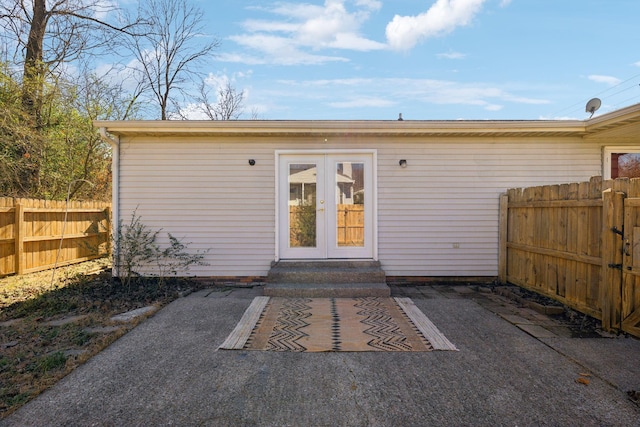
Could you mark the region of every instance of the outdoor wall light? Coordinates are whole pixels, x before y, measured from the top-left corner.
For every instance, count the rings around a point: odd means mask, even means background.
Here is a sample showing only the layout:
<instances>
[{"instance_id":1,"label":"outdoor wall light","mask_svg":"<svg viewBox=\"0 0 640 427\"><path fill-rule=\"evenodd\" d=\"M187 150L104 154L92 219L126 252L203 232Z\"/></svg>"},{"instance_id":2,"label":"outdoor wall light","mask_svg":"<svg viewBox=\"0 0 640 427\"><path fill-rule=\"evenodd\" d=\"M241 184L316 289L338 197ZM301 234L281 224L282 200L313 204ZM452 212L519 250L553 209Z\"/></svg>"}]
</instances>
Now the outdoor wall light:
<instances>
[{"instance_id":1,"label":"outdoor wall light","mask_svg":"<svg viewBox=\"0 0 640 427\"><path fill-rule=\"evenodd\" d=\"M402 158L399 162L399 166L403 168L406 168L407 166L407 160L403 159Z\"/></svg>"},{"instance_id":2,"label":"outdoor wall light","mask_svg":"<svg viewBox=\"0 0 640 427\"><path fill-rule=\"evenodd\" d=\"M256 162L254 159L249 159L248 163L250 164L248 165L254 166Z\"/></svg>"}]
</instances>

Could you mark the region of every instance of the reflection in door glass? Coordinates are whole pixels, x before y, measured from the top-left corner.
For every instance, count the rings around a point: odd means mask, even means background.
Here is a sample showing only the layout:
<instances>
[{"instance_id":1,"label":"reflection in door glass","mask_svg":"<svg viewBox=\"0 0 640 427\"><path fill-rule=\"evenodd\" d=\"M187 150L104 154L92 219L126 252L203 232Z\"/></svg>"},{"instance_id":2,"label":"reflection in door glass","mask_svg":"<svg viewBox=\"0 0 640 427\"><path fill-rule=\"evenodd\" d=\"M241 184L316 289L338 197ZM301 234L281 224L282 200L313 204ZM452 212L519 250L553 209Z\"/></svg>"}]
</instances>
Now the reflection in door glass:
<instances>
[{"instance_id":1,"label":"reflection in door glass","mask_svg":"<svg viewBox=\"0 0 640 427\"><path fill-rule=\"evenodd\" d=\"M338 162L336 169L336 187L335 191L336 197L336 208L337 216L336 221L337 243L338 247L364 247L364 163L346 162Z\"/></svg>"},{"instance_id":2,"label":"reflection in door glass","mask_svg":"<svg viewBox=\"0 0 640 427\"><path fill-rule=\"evenodd\" d=\"M290 247L316 247L316 196L317 168L315 164L289 164L289 239Z\"/></svg>"}]
</instances>

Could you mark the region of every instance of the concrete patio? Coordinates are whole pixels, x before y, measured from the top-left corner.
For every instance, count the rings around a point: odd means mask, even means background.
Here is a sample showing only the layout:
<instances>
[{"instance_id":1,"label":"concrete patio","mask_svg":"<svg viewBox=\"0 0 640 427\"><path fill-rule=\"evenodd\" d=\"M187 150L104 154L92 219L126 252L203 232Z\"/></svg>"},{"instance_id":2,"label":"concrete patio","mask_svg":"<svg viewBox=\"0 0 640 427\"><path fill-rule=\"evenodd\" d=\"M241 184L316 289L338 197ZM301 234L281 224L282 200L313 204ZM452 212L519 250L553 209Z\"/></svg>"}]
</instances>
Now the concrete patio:
<instances>
[{"instance_id":1,"label":"concrete patio","mask_svg":"<svg viewBox=\"0 0 640 427\"><path fill-rule=\"evenodd\" d=\"M416 353L381 352L341 353L291 353L217 350L261 288L202 291L174 301L30 403L0 422L1 426L86 425L106 426L117 425L305 426L544 425L616 426L640 424L640 407L628 398L626 391L640 389L640 340L625 337L599 338L572 338L569 329L552 318L522 307L503 297L472 286L444 286L392 287L392 295L409 296L459 350Z\"/></svg>"}]
</instances>

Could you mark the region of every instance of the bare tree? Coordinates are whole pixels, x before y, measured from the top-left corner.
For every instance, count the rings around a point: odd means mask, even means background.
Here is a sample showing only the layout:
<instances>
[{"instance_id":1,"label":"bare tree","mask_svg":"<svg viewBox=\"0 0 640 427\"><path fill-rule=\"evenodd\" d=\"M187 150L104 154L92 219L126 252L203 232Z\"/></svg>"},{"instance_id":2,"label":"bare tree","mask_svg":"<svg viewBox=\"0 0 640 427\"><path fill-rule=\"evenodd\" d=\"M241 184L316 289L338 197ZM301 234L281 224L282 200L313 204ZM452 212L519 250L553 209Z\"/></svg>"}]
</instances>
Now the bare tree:
<instances>
[{"instance_id":1,"label":"bare tree","mask_svg":"<svg viewBox=\"0 0 640 427\"><path fill-rule=\"evenodd\" d=\"M63 182L74 182L73 186L68 187L68 198L78 196L87 198L89 190L94 198L104 198L110 194L111 186L110 177L111 149L97 134L93 125L93 120L118 120L135 119L139 117L139 109L140 103L136 102L141 90L141 86L124 88L123 81L95 74L88 63L85 68L78 72L77 77L70 84L70 89L63 102L72 110L80 113L79 118L66 127L73 128L73 140L67 136L74 151L68 153L67 157L72 159L67 166ZM93 184L89 189L86 185L89 181Z\"/></svg>"},{"instance_id":2,"label":"bare tree","mask_svg":"<svg viewBox=\"0 0 640 427\"><path fill-rule=\"evenodd\" d=\"M73 82L78 94L77 99L77 108L91 120L122 120L137 119L143 116L144 104L138 101L145 89L144 83L131 77L130 70L122 67L113 66L108 70L99 75L91 69L91 64L86 64L77 75Z\"/></svg>"},{"instance_id":3,"label":"bare tree","mask_svg":"<svg viewBox=\"0 0 640 427\"><path fill-rule=\"evenodd\" d=\"M182 0L145 0L140 7L145 11L147 23L145 34L128 39L128 46L138 63L139 71L158 104L161 120L167 120L169 106L176 102L176 93L184 94L186 84L190 81L189 76L194 77L198 75L197 66L221 44L217 39L212 39L207 43L199 43L206 40L203 29L203 14L202 10Z\"/></svg>"},{"instance_id":4,"label":"bare tree","mask_svg":"<svg viewBox=\"0 0 640 427\"><path fill-rule=\"evenodd\" d=\"M60 0L48 2L44 0L3 0L0 4L0 21L4 28L4 37L9 39L15 50L16 63L22 63L23 70L22 87L22 102L25 109L35 120L34 126L42 126L40 115L43 102L43 89L51 74L63 64L73 61L105 44L111 38L106 35L113 31L127 33L137 24L136 22L122 25L112 25L101 17L114 15L117 9L102 0Z\"/></svg>"},{"instance_id":5,"label":"bare tree","mask_svg":"<svg viewBox=\"0 0 640 427\"><path fill-rule=\"evenodd\" d=\"M618 176L623 177L627 177L631 178L640 177L640 156L634 153L629 153L618 156Z\"/></svg>"},{"instance_id":6,"label":"bare tree","mask_svg":"<svg viewBox=\"0 0 640 427\"><path fill-rule=\"evenodd\" d=\"M211 98L211 94L204 81L200 84L199 95L196 100L199 110L203 113L211 120L238 120L244 111L244 92L238 92L228 80L225 85L219 87L217 93L217 98L214 102Z\"/></svg>"},{"instance_id":7,"label":"bare tree","mask_svg":"<svg viewBox=\"0 0 640 427\"><path fill-rule=\"evenodd\" d=\"M25 114L21 106L20 87L18 80L13 74L8 64L0 63L0 194L7 196L20 196L28 193L31 180L34 170L38 165L31 156L31 148L38 139L38 136L30 126L25 126L24 123L28 123L29 119Z\"/></svg>"},{"instance_id":8,"label":"bare tree","mask_svg":"<svg viewBox=\"0 0 640 427\"><path fill-rule=\"evenodd\" d=\"M12 56L11 69L22 67L22 77L12 79L18 85L19 105L11 103L12 119L30 134L28 138L20 137L21 133L10 132L4 141L11 150L2 153L10 152L19 173L14 183L14 191L31 196L44 192L47 197L52 194L46 181L51 179L51 173L47 172L47 165L52 164L52 153L57 154L59 141L55 141L55 128L62 127L68 115L63 113L65 92L70 92L65 76L69 63L74 63L90 54L102 52L109 38L107 34L120 33L129 33L136 24L111 25L106 19L113 19L118 16L114 2L99 0L1 0L0 5L0 34L3 52L8 60ZM67 145L81 141L67 138ZM54 167L49 169L57 174L62 168Z\"/></svg>"}]
</instances>

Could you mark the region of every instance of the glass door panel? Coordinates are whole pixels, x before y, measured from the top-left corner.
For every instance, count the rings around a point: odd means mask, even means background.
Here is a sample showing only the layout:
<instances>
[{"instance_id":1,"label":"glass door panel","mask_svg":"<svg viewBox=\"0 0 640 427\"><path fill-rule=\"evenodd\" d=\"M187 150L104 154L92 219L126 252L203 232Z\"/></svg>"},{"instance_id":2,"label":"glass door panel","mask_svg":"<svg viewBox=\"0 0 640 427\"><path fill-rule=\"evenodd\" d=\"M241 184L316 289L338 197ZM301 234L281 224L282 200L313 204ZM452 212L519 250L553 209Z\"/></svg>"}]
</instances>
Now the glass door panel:
<instances>
[{"instance_id":1,"label":"glass door panel","mask_svg":"<svg viewBox=\"0 0 640 427\"><path fill-rule=\"evenodd\" d=\"M364 163L356 162L336 162L335 178L336 224L337 242L338 247L365 247L365 223L364 219L365 215L364 206L365 197L364 178Z\"/></svg>"},{"instance_id":2,"label":"glass door panel","mask_svg":"<svg viewBox=\"0 0 640 427\"><path fill-rule=\"evenodd\" d=\"M312 163L301 164L297 163L289 164L288 178L289 188L289 247L317 247L317 225L316 210L317 188L317 165Z\"/></svg>"},{"instance_id":3,"label":"glass door panel","mask_svg":"<svg viewBox=\"0 0 640 427\"><path fill-rule=\"evenodd\" d=\"M339 259L360 258L373 258L374 254L374 211L374 204L373 157L368 154L328 154L327 159L327 167L330 171L328 175L327 189L332 193L327 195L327 200L333 200L327 214L327 257Z\"/></svg>"},{"instance_id":4,"label":"glass door panel","mask_svg":"<svg viewBox=\"0 0 640 427\"><path fill-rule=\"evenodd\" d=\"M325 224L326 220L324 213L325 172L324 155L292 155L290 156L281 156L279 160L279 224L279 250L281 258L299 259L322 258L326 256Z\"/></svg>"},{"instance_id":5,"label":"glass door panel","mask_svg":"<svg viewBox=\"0 0 640 427\"><path fill-rule=\"evenodd\" d=\"M358 154L310 153L308 154L287 154L279 156L278 199L278 254L281 259L329 259L374 258L374 175L372 154Z\"/></svg>"}]
</instances>

